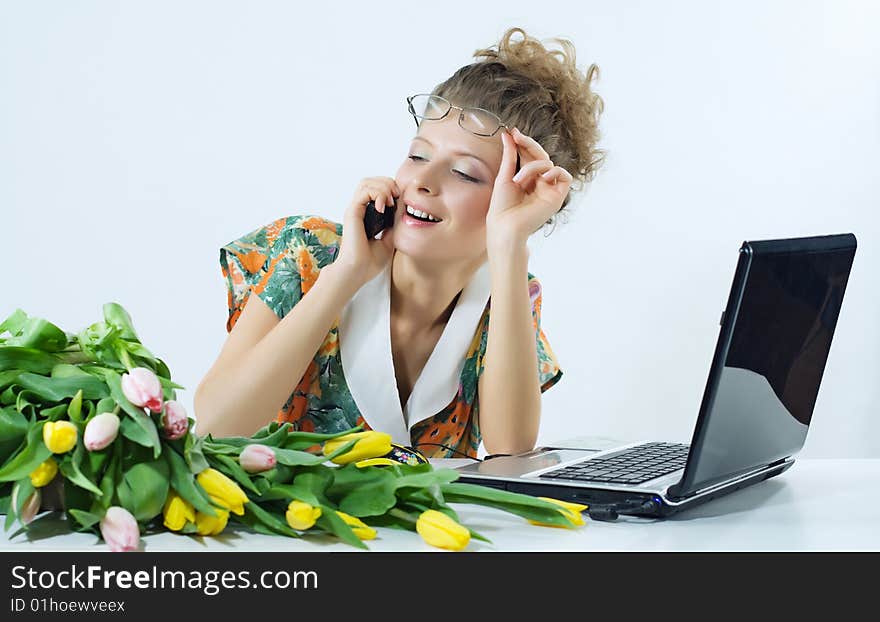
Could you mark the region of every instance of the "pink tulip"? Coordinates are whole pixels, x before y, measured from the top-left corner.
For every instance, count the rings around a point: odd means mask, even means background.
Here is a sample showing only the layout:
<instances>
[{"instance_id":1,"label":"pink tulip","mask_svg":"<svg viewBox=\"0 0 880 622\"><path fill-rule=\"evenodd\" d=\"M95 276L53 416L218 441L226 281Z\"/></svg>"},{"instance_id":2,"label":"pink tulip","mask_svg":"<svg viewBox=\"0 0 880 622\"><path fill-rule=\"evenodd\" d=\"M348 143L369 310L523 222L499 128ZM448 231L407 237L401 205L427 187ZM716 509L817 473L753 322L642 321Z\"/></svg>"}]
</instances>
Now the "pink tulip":
<instances>
[{"instance_id":1,"label":"pink tulip","mask_svg":"<svg viewBox=\"0 0 880 622\"><path fill-rule=\"evenodd\" d=\"M119 506L110 506L100 522L100 530L103 538L113 552L133 551L138 549L140 535L138 523L132 514L124 508Z\"/></svg>"},{"instance_id":2,"label":"pink tulip","mask_svg":"<svg viewBox=\"0 0 880 622\"><path fill-rule=\"evenodd\" d=\"M189 427L189 423L186 411L181 403L174 400L165 401L164 412L162 420L165 437L171 440L176 440L186 435Z\"/></svg>"},{"instance_id":3,"label":"pink tulip","mask_svg":"<svg viewBox=\"0 0 880 622\"><path fill-rule=\"evenodd\" d=\"M93 418L87 423L84 434L84 446L90 451L94 451L103 449L113 442L117 436L120 425L120 421L117 415L111 412L106 412L98 415Z\"/></svg>"},{"instance_id":4,"label":"pink tulip","mask_svg":"<svg viewBox=\"0 0 880 622\"><path fill-rule=\"evenodd\" d=\"M239 458L240 464L245 471L249 473L256 473L265 471L273 468L276 464L276 458L274 452L270 447L260 444L249 444L241 452Z\"/></svg>"},{"instance_id":5,"label":"pink tulip","mask_svg":"<svg viewBox=\"0 0 880 622\"><path fill-rule=\"evenodd\" d=\"M33 521L41 506L41 494L39 489L35 489L24 502L19 515L19 520L21 524L25 525ZM13 509L17 502L17 496L19 491L19 487L14 485L11 502Z\"/></svg>"},{"instance_id":6,"label":"pink tulip","mask_svg":"<svg viewBox=\"0 0 880 622\"><path fill-rule=\"evenodd\" d=\"M157 414L162 411L162 399L163 395L160 381L153 371L147 368L140 367L131 369L127 374L122 374L121 383L124 396L137 407L146 407Z\"/></svg>"}]
</instances>

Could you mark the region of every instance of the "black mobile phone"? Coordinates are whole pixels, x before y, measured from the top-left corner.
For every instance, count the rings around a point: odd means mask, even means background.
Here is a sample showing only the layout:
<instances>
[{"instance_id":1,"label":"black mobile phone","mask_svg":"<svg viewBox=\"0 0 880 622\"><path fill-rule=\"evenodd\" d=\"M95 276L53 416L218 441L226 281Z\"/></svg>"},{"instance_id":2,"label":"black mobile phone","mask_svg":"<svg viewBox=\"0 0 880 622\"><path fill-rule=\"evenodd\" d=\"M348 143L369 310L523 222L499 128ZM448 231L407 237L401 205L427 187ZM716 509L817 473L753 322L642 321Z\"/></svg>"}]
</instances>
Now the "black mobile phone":
<instances>
[{"instance_id":1,"label":"black mobile phone","mask_svg":"<svg viewBox=\"0 0 880 622\"><path fill-rule=\"evenodd\" d=\"M365 231L369 239L374 239L379 232L385 229L392 227L394 222L394 216L396 205L386 206L384 213L380 213L375 207L375 200L370 200L366 206L364 221Z\"/></svg>"}]
</instances>

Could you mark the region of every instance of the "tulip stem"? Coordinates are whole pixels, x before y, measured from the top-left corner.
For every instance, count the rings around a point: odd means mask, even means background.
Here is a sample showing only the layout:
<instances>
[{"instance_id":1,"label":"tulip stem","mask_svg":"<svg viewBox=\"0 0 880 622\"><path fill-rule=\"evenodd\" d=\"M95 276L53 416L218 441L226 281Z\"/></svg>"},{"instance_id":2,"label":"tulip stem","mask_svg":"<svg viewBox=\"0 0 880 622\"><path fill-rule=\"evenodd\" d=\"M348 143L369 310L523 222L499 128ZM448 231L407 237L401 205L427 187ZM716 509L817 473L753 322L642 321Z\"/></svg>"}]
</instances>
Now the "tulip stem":
<instances>
[{"instance_id":1,"label":"tulip stem","mask_svg":"<svg viewBox=\"0 0 880 622\"><path fill-rule=\"evenodd\" d=\"M61 362L71 364L75 364L96 362L94 358L85 353L80 350L67 350L58 353Z\"/></svg>"},{"instance_id":2,"label":"tulip stem","mask_svg":"<svg viewBox=\"0 0 880 622\"><path fill-rule=\"evenodd\" d=\"M400 518L410 523L415 524L417 523L417 519L407 512L398 508L392 508L389 512L390 515Z\"/></svg>"}]
</instances>

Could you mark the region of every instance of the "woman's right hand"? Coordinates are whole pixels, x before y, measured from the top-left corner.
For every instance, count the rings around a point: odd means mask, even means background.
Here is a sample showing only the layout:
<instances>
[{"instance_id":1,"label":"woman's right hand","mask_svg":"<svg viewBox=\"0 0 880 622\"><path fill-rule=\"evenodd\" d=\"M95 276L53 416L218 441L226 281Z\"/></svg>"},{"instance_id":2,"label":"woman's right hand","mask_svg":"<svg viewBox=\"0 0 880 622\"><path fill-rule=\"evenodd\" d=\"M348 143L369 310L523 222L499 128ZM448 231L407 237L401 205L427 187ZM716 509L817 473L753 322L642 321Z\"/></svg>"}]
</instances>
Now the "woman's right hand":
<instances>
[{"instance_id":1,"label":"woman's right hand","mask_svg":"<svg viewBox=\"0 0 880 622\"><path fill-rule=\"evenodd\" d=\"M371 280L383 270L392 257L394 249L393 242L394 227L383 230L380 240L367 238L364 223L367 202L375 200L376 209L381 212L395 204L400 195L400 190L393 178L387 177L369 177L361 180L354 194L352 202L346 211L343 224L343 235L338 256L333 262L340 269L345 271L346 277L361 285Z\"/></svg>"}]
</instances>

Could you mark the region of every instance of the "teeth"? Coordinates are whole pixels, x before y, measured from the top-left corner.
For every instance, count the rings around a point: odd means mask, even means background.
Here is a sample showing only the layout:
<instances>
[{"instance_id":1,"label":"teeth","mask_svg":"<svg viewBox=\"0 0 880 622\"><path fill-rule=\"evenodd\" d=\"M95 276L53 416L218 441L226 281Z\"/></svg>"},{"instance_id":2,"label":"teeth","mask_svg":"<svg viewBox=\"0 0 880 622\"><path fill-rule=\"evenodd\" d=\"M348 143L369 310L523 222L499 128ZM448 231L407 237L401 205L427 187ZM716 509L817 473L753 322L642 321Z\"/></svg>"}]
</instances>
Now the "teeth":
<instances>
[{"instance_id":1,"label":"teeth","mask_svg":"<svg viewBox=\"0 0 880 622\"><path fill-rule=\"evenodd\" d=\"M425 218L434 222L439 222L441 220L425 212L415 209L408 205L406 205L406 212L410 214L418 217Z\"/></svg>"}]
</instances>

